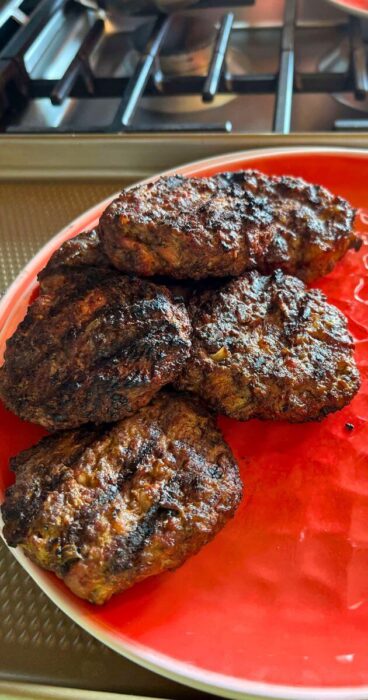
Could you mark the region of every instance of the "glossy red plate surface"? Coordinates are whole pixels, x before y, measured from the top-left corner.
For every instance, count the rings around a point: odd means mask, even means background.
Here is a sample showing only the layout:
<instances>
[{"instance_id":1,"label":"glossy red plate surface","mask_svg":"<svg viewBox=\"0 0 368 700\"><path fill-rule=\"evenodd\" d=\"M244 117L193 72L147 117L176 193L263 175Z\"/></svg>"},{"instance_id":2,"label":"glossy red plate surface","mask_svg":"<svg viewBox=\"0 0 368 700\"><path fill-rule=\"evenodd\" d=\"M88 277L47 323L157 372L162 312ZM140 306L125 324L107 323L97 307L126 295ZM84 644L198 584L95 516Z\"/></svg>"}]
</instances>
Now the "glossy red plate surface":
<instances>
[{"instance_id":1,"label":"glossy red plate surface","mask_svg":"<svg viewBox=\"0 0 368 700\"><path fill-rule=\"evenodd\" d=\"M55 577L39 570L16 550L16 557L46 592L71 617L115 650L157 671L193 685L235 697L248 693L278 697L339 698L368 697L368 230L368 151L296 150L237 154L192 164L177 171L202 175L222 170L256 166L266 173L297 175L325 186L347 198L359 209L356 226L364 242L359 254L350 251L332 274L317 283L331 301L347 314L356 342L356 355L362 378L362 388L350 406L320 423L297 425L257 422L242 423L222 418L219 423L240 464L246 493L236 517L211 544L177 571L148 580L98 608L76 599ZM31 262L10 289L0 307L3 343L23 316L35 283L35 275L62 240L91 225L104 207L103 203L89 212L52 240ZM36 441L43 430L22 422L2 408L0 424L0 492L11 479L7 465L9 456ZM351 432L346 427L346 422L355 426Z\"/></svg>"},{"instance_id":2,"label":"glossy red plate surface","mask_svg":"<svg viewBox=\"0 0 368 700\"><path fill-rule=\"evenodd\" d=\"M368 0L327 0L343 11L354 14L359 15L368 15Z\"/></svg>"}]
</instances>

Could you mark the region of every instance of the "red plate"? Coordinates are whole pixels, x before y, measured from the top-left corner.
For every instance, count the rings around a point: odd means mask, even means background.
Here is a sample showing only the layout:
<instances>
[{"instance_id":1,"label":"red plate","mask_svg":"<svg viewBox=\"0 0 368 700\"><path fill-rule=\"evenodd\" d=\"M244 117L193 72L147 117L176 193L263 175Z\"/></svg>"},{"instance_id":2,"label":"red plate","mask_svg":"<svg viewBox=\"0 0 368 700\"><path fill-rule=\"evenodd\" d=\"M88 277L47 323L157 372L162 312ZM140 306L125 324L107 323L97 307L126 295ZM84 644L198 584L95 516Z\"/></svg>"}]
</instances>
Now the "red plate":
<instances>
[{"instance_id":1,"label":"red plate","mask_svg":"<svg viewBox=\"0 0 368 700\"><path fill-rule=\"evenodd\" d=\"M368 0L327 0L343 11L353 14L359 15L361 16L368 15Z\"/></svg>"},{"instance_id":2,"label":"red plate","mask_svg":"<svg viewBox=\"0 0 368 700\"><path fill-rule=\"evenodd\" d=\"M155 577L116 597L100 609L74 598L60 581L31 564L18 550L12 550L19 561L49 596L74 620L108 646L149 668L188 684L232 697L244 697L244 693L280 698L368 698L368 253L368 151L318 149L246 152L204 161L176 169L186 174L204 175L227 169L257 167L267 173L296 175L325 186L349 199L358 209L357 228L365 241L359 254L350 251L334 272L317 284L347 315L357 343L356 354L363 382L361 390L350 406L320 423L298 425L220 420L220 425L241 466L246 495L235 518L210 545L175 572ZM1 347L24 314L35 283L35 275L60 243L93 223L104 208L106 201L85 214L48 243L19 276L0 305ZM9 457L36 441L43 431L2 410L0 425L0 496L11 479L7 465ZM352 423L355 428L349 432L345 424Z\"/></svg>"}]
</instances>

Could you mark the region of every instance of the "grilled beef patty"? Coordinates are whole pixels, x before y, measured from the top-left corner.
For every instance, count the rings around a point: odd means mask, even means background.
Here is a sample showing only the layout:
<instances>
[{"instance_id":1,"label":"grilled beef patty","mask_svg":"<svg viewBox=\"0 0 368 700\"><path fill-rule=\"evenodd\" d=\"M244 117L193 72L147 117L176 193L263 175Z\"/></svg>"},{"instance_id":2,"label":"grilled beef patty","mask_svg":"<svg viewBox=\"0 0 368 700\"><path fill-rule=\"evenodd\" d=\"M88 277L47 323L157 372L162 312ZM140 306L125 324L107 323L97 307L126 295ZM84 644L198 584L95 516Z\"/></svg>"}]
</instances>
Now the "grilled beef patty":
<instances>
[{"instance_id":1,"label":"grilled beef patty","mask_svg":"<svg viewBox=\"0 0 368 700\"><path fill-rule=\"evenodd\" d=\"M97 423L117 420L133 413L148 402L162 386L174 380L184 364L190 350L190 324L184 304L175 301L167 288L141 280L128 278L116 272L90 267L80 270L56 271L57 284L52 284L53 275L49 276L47 288L29 308L25 318L7 343L4 366L0 369L0 395L8 408L24 419L40 424L51 430L75 427L90 421Z\"/></svg>"},{"instance_id":2,"label":"grilled beef patty","mask_svg":"<svg viewBox=\"0 0 368 700\"><path fill-rule=\"evenodd\" d=\"M233 515L240 500L242 488L236 463L208 411L192 398L163 392L133 416L125 419L112 426L85 427L47 437L12 460L11 467L16 473L16 483L8 489L2 511L5 525L4 535L10 547L20 545L29 558L42 567L56 573L75 594L94 603L103 603L113 594L126 589L145 578L177 567L209 541Z\"/></svg>"},{"instance_id":3,"label":"grilled beef patty","mask_svg":"<svg viewBox=\"0 0 368 700\"><path fill-rule=\"evenodd\" d=\"M194 297L188 307L192 325L192 352L176 384L179 388L199 394L216 411L239 420L254 418L300 422L320 419L329 413L340 409L350 402L360 386L359 375L353 355L354 345L347 328L347 321L338 309L328 304L324 295L318 289L308 290L302 281L277 271L270 276L263 276L255 271L225 285L220 290L209 290Z\"/></svg>"},{"instance_id":4,"label":"grilled beef patty","mask_svg":"<svg viewBox=\"0 0 368 700\"><path fill-rule=\"evenodd\" d=\"M266 274L278 268L306 280L311 280L329 272L350 247L360 248L360 241L353 232L354 211L344 199L333 195L324 188L293 177L270 177L253 170L218 174L207 178L185 178L179 175L161 178L154 182L125 191L107 207L100 220L100 237L105 252L115 267L127 273L134 273L140 276L166 275L178 278L193 278L237 276L249 270L257 270Z\"/></svg>"}]
</instances>

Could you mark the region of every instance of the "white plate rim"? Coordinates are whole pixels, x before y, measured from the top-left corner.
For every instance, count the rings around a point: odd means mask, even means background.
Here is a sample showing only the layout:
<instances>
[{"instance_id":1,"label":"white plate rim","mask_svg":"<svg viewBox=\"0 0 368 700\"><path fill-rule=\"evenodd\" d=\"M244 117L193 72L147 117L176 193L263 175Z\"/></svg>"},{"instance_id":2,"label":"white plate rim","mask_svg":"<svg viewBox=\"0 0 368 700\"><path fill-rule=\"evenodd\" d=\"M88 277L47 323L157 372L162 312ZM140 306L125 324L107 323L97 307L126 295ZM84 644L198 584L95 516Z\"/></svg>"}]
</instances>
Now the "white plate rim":
<instances>
[{"instance_id":1,"label":"white plate rim","mask_svg":"<svg viewBox=\"0 0 368 700\"><path fill-rule=\"evenodd\" d=\"M352 7L348 4L347 4L345 0L326 0L331 4L346 14L364 17L368 16L368 7L366 10L360 8Z\"/></svg>"},{"instance_id":2,"label":"white plate rim","mask_svg":"<svg viewBox=\"0 0 368 700\"><path fill-rule=\"evenodd\" d=\"M103 630L101 625L96 623L80 612L78 602L71 601L50 580L44 571L31 562L19 548L9 548L2 534L3 521L0 513L1 537L10 552L46 595L72 620L98 640L116 652L148 670L193 688L236 700L244 700L254 698L273 698L277 700L366 700L368 693L368 686L347 686L330 687L308 686L303 687L246 680L213 672L179 661L139 644L128 641L118 641L118 635ZM201 159L157 174L131 186L154 181L160 176L173 174L194 175L212 166L243 163L256 157L271 157L283 154L298 153L349 155L354 154L368 159L368 149L335 147L302 147L251 149ZM97 221L96 214L115 197L116 193L87 210L49 240L32 258L21 271L5 293L0 303L0 319L12 296L24 278L28 276L31 268L37 267L37 262L43 259L47 250L55 250L71 231L82 230L83 223L88 219L91 229ZM34 280L26 290L31 290L35 285Z\"/></svg>"}]
</instances>

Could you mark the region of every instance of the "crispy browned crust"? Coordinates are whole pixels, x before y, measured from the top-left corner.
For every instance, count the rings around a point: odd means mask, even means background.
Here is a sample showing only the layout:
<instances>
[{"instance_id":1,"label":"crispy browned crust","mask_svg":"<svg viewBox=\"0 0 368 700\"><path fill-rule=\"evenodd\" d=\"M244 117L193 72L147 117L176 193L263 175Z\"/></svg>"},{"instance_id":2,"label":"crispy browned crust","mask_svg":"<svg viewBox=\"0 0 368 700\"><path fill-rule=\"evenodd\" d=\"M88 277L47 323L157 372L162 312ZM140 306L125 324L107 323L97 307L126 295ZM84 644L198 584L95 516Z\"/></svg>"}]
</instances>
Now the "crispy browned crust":
<instances>
[{"instance_id":1,"label":"crispy browned crust","mask_svg":"<svg viewBox=\"0 0 368 700\"><path fill-rule=\"evenodd\" d=\"M94 603L103 603L114 593L122 591L145 578L177 567L209 541L234 513L241 497L241 483L236 463L207 410L191 399L179 395L163 393L135 415L109 427L85 428L48 437L12 460L11 467L16 473L16 484L8 489L2 511L5 525L4 536L10 546L20 545L29 558L42 567L55 572L75 594Z\"/></svg>"},{"instance_id":2,"label":"crispy browned crust","mask_svg":"<svg viewBox=\"0 0 368 700\"><path fill-rule=\"evenodd\" d=\"M270 277L254 272L227 284L221 290L204 292L192 300L189 309L192 325L192 353L181 375L176 383L179 388L197 393L217 411L240 420L253 418L270 419L283 419L294 422L317 420L349 403L359 388L360 380L353 353L354 349L352 338L348 332L346 319L340 311L327 303L324 295L318 290L308 290L300 280L277 271Z\"/></svg>"},{"instance_id":3,"label":"crispy browned crust","mask_svg":"<svg viewBox=\"0 0 368 700\"><path fill-rule=\"evenodd\" d=\"M78 426L89 421L96 422L114 421L131 414L147 403L161 387L174 379L184 364L190 349L190 323L184 304L176 303L167 288L141 280L128 278L115 272L87 268L77 271L69 270L65 276L59 271L57 285L48 294L44 293L29 307L25 318L7 344L4 364L0 371L0 394L6 405L22 418L42 425L51 430Z\"/></svg>"},{"instance_id":4,"label":"crispy browned crust","mask_svg":"<svg viewBox=\"0 0 368 700\"><path fill-rule=\"evenodd\" d=\"M86 231L63 243L53 254L47 264L38 275L38 279L43 292L52 293L57 287L65 285L65 276L71 272L81 270L88 266L102 269L116 270L102 248L98 228ZM151 279L153 283L167 287L176 301L188 302L191 296L196 289L206 288L222 282L215 279L208 279L196 282L190 279L177 280L166 276L158 276Z\"/></svg>"},{"instance_id":5,"label":"crispy browned crust","mask_svg":"<svg viewBox=\"0 0 368 700\"><path fill-rule=\"evenodd\" d=\"M102 249L99 234L98 228L82 233L64 242L53 254L45 267L37 276L43 291L52 291L57 285L64 283L64 276L70 269L75 270L82 269L87 266L105 269L111 269L113 266Z\"/></svg>"},{"instance_id":6,"label":"crispy browned crust","mask_svg":"<svg viewBox=\"0 0 368 700\"><path fill-rule=\"evenodd\" d=\"M335 196L322 187L306 183L302 179L290 177L270 177L252 170L225 173L206 178L186 178L177 175L159 179L155 182L125 191L107 207L100 220L100 237L106 254L118 269L143 276L168 275L173 277L198 279L210 276L236 276L253 269L267 274L278 268L308 281L329 272L350 247L360 247L360 242L353 232L354 211L344 199Z\"/></svg>"}]
</instances>

